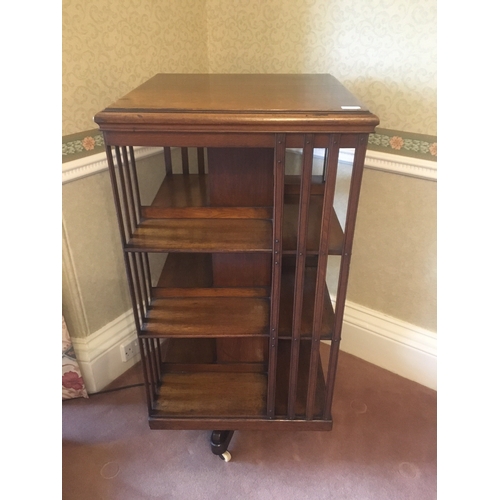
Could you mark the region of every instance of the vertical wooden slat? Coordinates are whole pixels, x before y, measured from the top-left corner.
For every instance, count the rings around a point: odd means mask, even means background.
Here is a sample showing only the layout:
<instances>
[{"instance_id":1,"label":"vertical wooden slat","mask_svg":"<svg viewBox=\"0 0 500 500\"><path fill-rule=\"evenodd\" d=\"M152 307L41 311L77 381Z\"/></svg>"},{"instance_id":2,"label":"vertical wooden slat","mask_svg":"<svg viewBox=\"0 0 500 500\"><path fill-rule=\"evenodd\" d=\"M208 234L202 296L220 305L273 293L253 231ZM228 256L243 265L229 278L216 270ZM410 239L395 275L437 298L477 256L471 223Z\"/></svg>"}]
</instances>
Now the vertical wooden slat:
<instances>
[{"instance_id":1,"label":"vertical wooden slat","mask_svg":"<svg viewBox=\"0 0 500 500\"><path fill-rule=\"evenodd\" d=\"M137 330L140 331L145 320L145 313L143 305L144 301L142 292L141 287L141 282L139 277L139 273L137 267L137 260L136 262L137 254L134 252L129 252L127 254L131 271L131 275L132 287L134 291L134 295L136 300L133 304L133 308L136 309L139 315L140 323L141 327Z\"/></svg>"},{"instance_id":2,"label":"vertical wooden slat","mask_svg":"<svg viewBox=\"0 0 500 500\"><path fill-rule=\"evenodd\" d=\"M132 146L129 147L130 162L131 172L132 174L133 188L135 195L135 205L137 209L138 218L137 223L141 222L141 211L140 213L141 202L139 184L137 174L137 168L135 158L134 150Z\"/></svg>"},{"instance_id":3,"label":"vertical wooden slat","mask_svg":"<svg viewBox=\"0 0 500 500\"><path fill-rule=\"evenodd\" d=\"M136 194L132 180L131 168L131 164L129 161L127 149L126 147L122 147L122 153L124 172L125 172L126 186L128 190L129 196L129 207L130 215L134 231L139 223L140 219L139 203L137 202L137 198Z\"/></svg>"},{"instance_id":4,"label":"vertical wooden slat","mask_svg":"<svg viewBox=\"0 0 500 500\"><path fill-rule=\"evenodd\" d=\"M323 167L322 174L323 180L325 183L326 179L326 171L328 158L327 151L326 149L325 152L323 160Z\"/></svg>"},{"instance_id":5,"label":"vertical wooden slat","mask_svg":"<svg viewBox=\"0 0 500 500\"><path fill-rule=\"evenodd\" d=\"M137 227L138 220L136 211L135 210L133 192L127 152L126 147L120 148L121 154L120 156L124 183L124 187L126 191L126 194L124 198L124 207L127 211L130 219L131 231L133 232Z\"/></svg>"},{"instance_id":6,"label":"vertical wooden slat","mask_svg":"<svg viewBox=\"0 0 500 500\"><path fill-rule=\"evenodd\" d=\"M187 147L183 147L181 148L182 166L182 171L184 175L188 175L189 173L189 166L188 149Z\"/></svg>"},{"instance_id":7,"label":"vertical wooden slat","mask_svg":"<svg viewBox=\"0 0 500 500\"><path fill-rule=\"evenodd\" d=\"M106 153L108 164L108 168L110 175L112 191L114 199L116 212L122 245L124 247L127 242L127 235L122 212L121 208L121 203L118 186L118 183L116 175L114 160L112 155L112 151L110 146L106 146Z\"/></svg>"},{"instance_id":8,"label":"vertical wooden slat","mask_svg":"<svg viewBox=\"0 0 500 500\"><path fill-rule=\"evenodd\" d=\"M166 175L172 175L172 165L171 148L169 147L164 147L164 159L165 165Z\"/></svg>"},{"instance_id":9,"label":"vertical wooden slat","mask_svg":"<svg viewBox=\"0 0 500 500\"><path fill-rule=\"evenodd\" d=\"M158 367L158 372L160 375L160 382L161 380L161 365L162 361L161 356L161 342L159 338L155 338L157 339L154 339L156 346L156 350L157 354L156 358Z\"/></svg>"},{"instance_id":10,"label":"vertical wooden slat","mask_svg":"<svg viewBox=\"0 0 500 500\"><path fill-rule=\"evenodd\" d=\"M311 187L311 182L313 159L313 154L314 138L312 134L305 135L305 142L303 150L303 161L300 192L297 237L297 247L295 277L293 310L292 325L292 339L290 363L290 372L288 394L288 418L292 419L295 415L299 355L304 287L304 277L306 257L307 226Z\"/></svg>"},{"instance_id":11,"label":"vertical wooden slat","mask_svg":"<svg viewBox=\"0 0 500 500\"><path fill-rule=\"evenodd\" d=\"M147 279L144 258L144 253L136 253L136 258L139 275L141 290L143 301L142 305L143 305L144 314L146 317L150 303L150 299L149 299L151 291L150 290L147 283Z\"/></svg>"},{"instance_id":12,"label":"vertical wooden slat","mask_svg":"<svg viewBox=\"0 0 500 500\"><path fill-rule=\"evenodd\" d=\"M204 175L205 173L205 163L204 148L200 147L198 148L197 149L198 169L198 174L200 175Z\"/></svg>"},{"instance_id":13,"label":"vertical wooden slat","mask_svg":"<svg viewBox=\"0 0 500 500\"><path fill-rule=\"evenodd\" d=\"M342 324L342 320L344 312L350 263L354 234L355 224L360 192L365 158L368 138L368 134L363 134L358 137L358 143L355 150L349 196L345 227L345 231L336 297L333 338L329 358L327 375L326 398L324 412L324 419L331 419L331 410L337 365L339 347L341 338Z\"/></svg>"},{"instance_id":14,"label":"vertical wooden slat","mask_svg":"<svg viewBox=\"0 0 500 500\"><path fill-rule=\"evenodd\" d=\"M282 257L282 234L283 212L284 190L285 156L286 151L285 134L277 134L275 139L274 160L274 188L273 227L273 248L272 271L271 298L269 354L268 375L267 414L270 419L275 416L276 376L278 337L279 308L281 281Z\"/></svg>"},{"instance_id":15,"label":"vertical wooden slat","mask_svg":"<svg viewBox=\"0 0 500 500\"><path fill-rule=\"evenodd\" d=\"M139 338L139 343L141 354L141 359L144 377L146 389L147 402L149 410L152 411L152 405L155 396L154 393L151 374L150 367L148 361L148 352L147 339L143 339Z\"/></svg>"},{"instance_id":16,"label":"vertical wooden slat","mask_svg":"<svg viewBox=\"0 0 500 500\"><path fill-rule=\"evenodd\" d=\"M320 338L324 304L325 283L328 252L328 232L330 219L333 208L333 201L337 172L339 149L339 135L332 134L329 139L328 150L328 156L326 174L326 181L323 204L320 237L317 273L315 291L315 297L313 313L313 325L310 364L308 383L306 410L306 419L312 419L314 411L314 405L316 397L317 376L318 372L319 350Z\"/></svg>"},{"instance_id":17,"label":"vertical wooden slat","mask_svg":"<svg viewBox=\"0 0 500 500\"><path fill-rule=\"evenodd\" d=\"M138 336L143 324L143 316L141 313L142 309L139 304L141 299L137 295L136 288L134 284L134 280L131 262L134 258L134 255L128 252L124 252L126 272L132 304L135 304L132 309L133 309L134 318L136 327L136 331ZM147 371L147 367L145 361L145 355L143 343L143 339L138 337L141 355L143 374L146 386L146 392L148 407L151 411L152 407L152 397L150 379Z\"/></svg>"},{"instance_id":18,"label":"vertical wooden slat","mask_svg":"<svg viewBox=\"0 0 500 500\"><path fill-rule=\"evenodd\" d=\"M160 379L160 374L158 368L157 358L157 354L155 346L155 343L153 339L147 339L150 354L151 370L153 375L153 379L155 384L155 390L157 389Z\"/></svg>"},{"instance_id":19,"label":"vertical wooden slat","mask_svg":"<svg viewBox=\"0 0 500 500\"><path fill-rule=\"evenodd\" d=\"M120 149L119 147L115 147L115 151L117 163L118 168L117 169L120 188L121 193L120 202L120 207L122 212L124 216L125 227L128 233L127 238L130 238L133 232L132 227L129 211L128 212L129 204L125 182L125 177L123 169L123 166Z\"/></svg>"},{"instance_id":20,"label":"vertical wooden slat","mask_svg":"<svg viewBox=\"0 0 500 500\"><path fill-rule=\"evenodd\" d=\"M147 301L147 303L148 307L151 303L152 297L152 285L150 268L148 255L146 253L142 253L141 256L142 256L143 264L143 268L145 275L145 284L147 293L146 295Z\"/></svg>"}]
</instances>

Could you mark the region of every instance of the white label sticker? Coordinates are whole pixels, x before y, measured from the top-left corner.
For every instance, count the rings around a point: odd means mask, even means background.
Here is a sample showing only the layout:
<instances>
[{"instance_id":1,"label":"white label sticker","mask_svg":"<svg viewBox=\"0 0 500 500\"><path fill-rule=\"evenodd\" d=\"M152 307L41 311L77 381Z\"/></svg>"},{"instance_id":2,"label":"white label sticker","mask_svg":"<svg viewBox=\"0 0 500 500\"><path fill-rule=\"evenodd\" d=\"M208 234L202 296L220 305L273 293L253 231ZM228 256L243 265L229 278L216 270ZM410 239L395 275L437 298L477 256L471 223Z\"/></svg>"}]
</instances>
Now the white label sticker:
<instances>
[{"instance_id":1,"label":"white label sticker","mask_svg":"<svg viewBox=\"0 0 500 500\"><path fill-rule=\"evenodd\" d=\"M341 109L346 110L358 110L362 108L360 106L356 106L352 105L354 106L341 106Z\"/></svg>"}]
</instances>

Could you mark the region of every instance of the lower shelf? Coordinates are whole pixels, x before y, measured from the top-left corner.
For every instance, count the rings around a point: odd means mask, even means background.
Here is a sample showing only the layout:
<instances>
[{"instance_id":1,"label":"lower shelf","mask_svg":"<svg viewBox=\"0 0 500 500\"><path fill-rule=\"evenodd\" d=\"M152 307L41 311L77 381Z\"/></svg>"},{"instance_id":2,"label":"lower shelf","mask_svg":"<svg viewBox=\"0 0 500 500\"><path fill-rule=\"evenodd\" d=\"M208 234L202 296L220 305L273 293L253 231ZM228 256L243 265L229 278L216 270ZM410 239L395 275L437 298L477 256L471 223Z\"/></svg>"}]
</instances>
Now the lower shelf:
<instances>
[{"instance_id":1,"label":"lower shelf","mask_svg":"<svg viewBox=\"0 0 500 500\"><path fill-rule=\"evenodd\" d=\"M158 416L164 415L174 417L182 416L187 417L264 417L266 412L267 375L260 373L246 373L228 372L224 373L210 372L196 372L194 373L168 373L163 376L156 400L153 406L153 415Z\"/></svg>"},{"instance_id":2,"label":"lower shelf","mask_svg":"<svg viewBox=\"0 0 500 500\"><path fill-rule=\"evenodd\" d=\"M241 361L223 361L237 356L227 357L227 346L224 339L190 339L171 339L160 349L163 353L158 365L160 372L151 401L150 418L165 421L172 420L172 426L184 422L184 428L204 428L193 426L185 426L186 422L200 420L200 425L208 420L227 419L237 419L254 421L259 419L297 421L311 422L305 419L311 349L311 341L301 341L295 404L295 416L290 420L287 415L291 352L291 342L287 340L279 341L276 380L275 418L267 417L268 377L266 355L259 360L254 347L246 353L238 352ZM317 422L329 422L323 418L325 399L325 382L321 363L319 363L316 379L316 390L312 421Z\"/></svg>"}]
</instances>

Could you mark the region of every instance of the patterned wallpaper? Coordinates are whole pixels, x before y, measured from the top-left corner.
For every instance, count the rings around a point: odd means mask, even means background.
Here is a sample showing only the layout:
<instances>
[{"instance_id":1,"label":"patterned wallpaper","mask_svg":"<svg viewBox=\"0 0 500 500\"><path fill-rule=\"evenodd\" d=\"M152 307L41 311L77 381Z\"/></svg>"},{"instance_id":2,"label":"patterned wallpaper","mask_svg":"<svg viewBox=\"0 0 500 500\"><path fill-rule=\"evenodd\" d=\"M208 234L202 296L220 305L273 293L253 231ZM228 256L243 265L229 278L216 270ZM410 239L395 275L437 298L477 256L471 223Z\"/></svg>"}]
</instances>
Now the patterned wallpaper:
<instances>
[{"instance_id":1,"label":"patterned wallpaper","mask_svg":"<svg viewBox=\"0 0 500 500\"><path fill-rule=\"evenodd\" d=\"M186 72L331 73L339 79L379 117L383 128L421 134L436 135L436 0L370 0L171 0L164 2L153 0L63 0L63 134L68 135L95 128L92 115L157 72Z\"/></svg>"},{"instance_id":2,"label":"patterned wallpaper","mask_svg":"<svg viewBox=\"0 0 500 500\"><path fill-rule=\"evenodd\" d=\"M93 117L96 113L158 72L192 73L208 71L206 37L205 0L170 0L166 2L155 0L63 0L62 25L63 47L62 55L63 69L62 96L63 100L63 135L73 134L96 127Z\"/></svg>"},{"instance_id":3,"label":"patterned wallpaper","mask_svg":"<svg viewBox=\"0 0 500 500\"><path fill-rule=\"evenodd\" d=\"M317 73L331 73L380 117L383 128L436 136L436 0L266 0L207 0L207 20L209 67L212 72Z\"/></svg>"}]
</instances>

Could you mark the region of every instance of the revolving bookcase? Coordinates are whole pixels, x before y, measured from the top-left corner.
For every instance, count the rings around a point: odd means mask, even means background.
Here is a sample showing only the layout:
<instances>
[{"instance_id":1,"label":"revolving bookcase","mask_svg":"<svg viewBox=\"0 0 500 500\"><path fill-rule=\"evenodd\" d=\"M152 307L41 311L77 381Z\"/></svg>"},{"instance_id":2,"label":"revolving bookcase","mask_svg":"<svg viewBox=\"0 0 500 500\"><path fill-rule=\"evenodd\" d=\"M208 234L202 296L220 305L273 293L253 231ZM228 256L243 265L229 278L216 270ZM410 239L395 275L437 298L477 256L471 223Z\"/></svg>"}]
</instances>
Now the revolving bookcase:
<instances>
[{"instance_id":1,"label":"revolving bookcase","mask_svg":"<svg viewBox=\"0 0 500 500\"><path fill-rule=\"evenodd\" d=\"M227 446L235 429L331 430L332 426L331 408L356 215L368 137L379 121L331 75L198 75L158 74L95 116L104 137L144 373L150 428L155 429L212 429L211 450L228 461ZM134 155L139 147L157 148L163 172L148 203L143 202L142 173ZM340 151L347 148L354 155L345 212L342 222L333 208ZM337 255L340 261L334 308L326 284L328 255ZM161 271L152 273L152 256L162 262Z\"/></svg>"}]
</instances>

